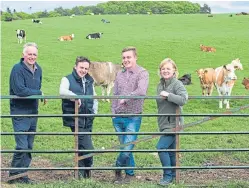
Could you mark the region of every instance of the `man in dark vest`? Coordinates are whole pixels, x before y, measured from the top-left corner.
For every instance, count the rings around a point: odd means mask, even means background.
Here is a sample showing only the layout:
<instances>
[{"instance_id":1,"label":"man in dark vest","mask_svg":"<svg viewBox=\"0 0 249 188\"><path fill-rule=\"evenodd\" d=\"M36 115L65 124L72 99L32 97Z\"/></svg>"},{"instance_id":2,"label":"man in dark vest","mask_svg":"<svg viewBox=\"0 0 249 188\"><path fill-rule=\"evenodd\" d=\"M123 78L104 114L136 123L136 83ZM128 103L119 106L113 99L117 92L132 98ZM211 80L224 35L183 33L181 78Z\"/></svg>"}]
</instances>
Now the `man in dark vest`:
<instances>
[{"instance_id":1,"label":"man in dark vest","mask_svg":"<svg viewBox=\"0 0 249 188\"><path fill-rule=\"evenodd\" d=\"M95 95L94 84L93 86L94 81L92 77L88 73L90 65L90 60L82 56L76 58L75 66L72 73L62 78L60 86L60 95L66 96L87 95ZM98 104L97 100L89 99L78 99L79 109L79 114L97 114ZM94 117L78 117L79 132L92 132L92 128L93 122ZM78 150L89 150L94 149L92 142L91 135L79 135L78 139ZM62 99L62 108L63 114L75 114L75 103L74 99ZM63 125L71 128L71 132L75 132L75 117L63 117ZM94 158L90 157L85 159L79 160L79 167L91 167L93 163L93 159ZM90 178L91 176L90 170L80 170L80 177L86 178ZM88 154L87 152L81 152L77 155L82 156Z\"/></svg>"}]
</instances>

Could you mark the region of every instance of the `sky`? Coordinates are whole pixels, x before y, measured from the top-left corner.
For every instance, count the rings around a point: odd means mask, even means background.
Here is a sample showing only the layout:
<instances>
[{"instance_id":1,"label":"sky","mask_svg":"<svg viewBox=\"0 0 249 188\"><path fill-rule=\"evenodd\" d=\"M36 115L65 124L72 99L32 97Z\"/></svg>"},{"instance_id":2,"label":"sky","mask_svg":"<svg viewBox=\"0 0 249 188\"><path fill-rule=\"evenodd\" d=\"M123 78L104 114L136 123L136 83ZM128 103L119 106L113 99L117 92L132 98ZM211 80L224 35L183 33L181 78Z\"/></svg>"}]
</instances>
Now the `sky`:
<instances>
[{"instance_id":1,"label":"sky","mask_svg":"<svg viewBox=\"0 0 249 188\"><path fill-rule=\"evenodd\" d=\"M61 7L70 9L76 6L81 6L98 5L96 4L103 2L107 2L105 1L90 1L80 0L82 1L77 0L67 1L63 0L57 1L53 0L49 1L48 0L42 1L37 0L27 1L15 0L17 1L3 0L1 2L1 10L5 11L8 6L11 10L16 9L17 12L23 11L28 13L32 13L40 11L45 11L43 10L51 11L55 8ZM211 9L213 14L214 13L232 13L245 12L249 12L249 1L192 1L190 2L199 3L202 7L205 2ZM29 7L33 7L32 8L30 12Z\"/></svg>"}]
</instances>

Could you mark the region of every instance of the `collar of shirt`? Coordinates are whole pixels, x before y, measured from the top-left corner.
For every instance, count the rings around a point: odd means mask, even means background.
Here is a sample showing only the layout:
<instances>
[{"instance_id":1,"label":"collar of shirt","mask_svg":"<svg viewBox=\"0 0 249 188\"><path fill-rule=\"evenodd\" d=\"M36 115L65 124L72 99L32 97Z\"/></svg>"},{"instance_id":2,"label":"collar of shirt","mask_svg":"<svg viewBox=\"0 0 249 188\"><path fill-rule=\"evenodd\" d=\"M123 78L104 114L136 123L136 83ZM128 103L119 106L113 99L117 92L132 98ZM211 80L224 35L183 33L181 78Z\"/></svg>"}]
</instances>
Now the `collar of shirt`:
<instances>
[{"instance_id":1,"label":"collar of shirt","mask_svg":"<svg viewBox=\"0 0 249 188\"><path fill-rule=\"evenodd\" d=\"M138 72L139 67L138 66L137 64L134 68L127 69L127 72L131 73L135 73Z\"/></svg>"},{"instance_id":2,"label":"collar of shirt","mask_svg":"<svg viewBox=\"0 0 249 188\"><path fill-rule=\"evenodd\" d=\"M83 84L84 83L87 81L85 77L83 77L82 80Z\"/></svg>"},{"instance_id":3,"label":"collar of shirt","mask_svg":"<svg viewBox=\"0 0 249 188\"><path fill-rule=\"evenodd\" d=\"M27 63L23 61L26 66L27 66L30 71L34 73L35 71L36 69L37 71L37 67L36 64L32 65L30 65Z\"/></svg>"}]
</instances>

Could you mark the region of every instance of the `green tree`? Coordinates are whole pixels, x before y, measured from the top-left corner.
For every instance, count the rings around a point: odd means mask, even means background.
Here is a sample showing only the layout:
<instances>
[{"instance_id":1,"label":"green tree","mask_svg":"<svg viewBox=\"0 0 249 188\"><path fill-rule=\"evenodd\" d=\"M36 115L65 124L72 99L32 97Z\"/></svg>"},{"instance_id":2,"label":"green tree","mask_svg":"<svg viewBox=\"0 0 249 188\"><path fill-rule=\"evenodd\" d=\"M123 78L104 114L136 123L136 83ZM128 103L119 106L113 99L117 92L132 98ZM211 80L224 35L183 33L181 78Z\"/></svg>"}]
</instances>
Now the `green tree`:
<instances>
[{"instance_id":1,"label":"green tree","mask_svg":"<svg viewBox=\"0 0 249 188\"><path fill-rule=\"evenodd\" d=\"M48 17L60 17L61 16L58 12L54 11L51 11L47 14L49 14Z\"/></svg>"}]
</instances>

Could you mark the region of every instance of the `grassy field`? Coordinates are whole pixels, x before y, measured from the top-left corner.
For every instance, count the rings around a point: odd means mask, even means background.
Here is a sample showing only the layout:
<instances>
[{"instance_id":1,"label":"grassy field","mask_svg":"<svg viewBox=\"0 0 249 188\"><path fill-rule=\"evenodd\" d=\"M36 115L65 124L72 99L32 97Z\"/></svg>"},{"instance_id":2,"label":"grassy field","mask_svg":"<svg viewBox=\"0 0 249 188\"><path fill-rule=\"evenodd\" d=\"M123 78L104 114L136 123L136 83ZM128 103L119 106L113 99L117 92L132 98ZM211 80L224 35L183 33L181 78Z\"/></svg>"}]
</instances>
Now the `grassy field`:
<instances>
[{"instance_id":1,"label":"grassy field","mask_svg":"<svg viewBox=\"0 0 249 188\"><path fill-rule=\"evenodd\" d=\"M248 28L249 20L247 16L240 16L216 15L212 18L202 15L122 15L116 16L112 15L100 16L77 16L72 19L66 17L42 19L43 24L33 24L31 20L27 20L1 23L2 27L1 41L2 47L1 53L2 57L1 66L1 95L9 95L9 76L11 69L21 56L22 50L22 45L18 44L15 34L15 29L24 29L27 33L27 41L37 43L39 47L38 62L43 69L43 79L42 90L45 95L58 96L60 81L63 76L71 73L76 56L86 56L92 61L110 61L116 63L121 63L121 50L127 46L135 46L138 51L138 64L149 70L150 78L148 96L156 96L156 86L159 80L158 71L158 65L166 57L172 58L178 65L180 76L187 73L192 73L192 84L186 87L190 96L201 96L201 90L199 80L195 72L197 68L216 67L230 63L234 58L239 58L244 67L244 71L235 71L238 78L231 95L247 96L248 92L241 83L244 77L249 77L249 43ZM248 148L249 139L248 135L190 135L181 137L181 149L232 148ZM227 159L245 164L249 164L249 153L244 152L192 153L182 153L181 162L182 166L202 165L208 161L213 161ZM187 131L249 131L248 117L222 117L184 130ZM72 136L36 136L34 150L51 150L72 149L74 145L74 140ZM184 113L222 113L226 109L218 109L218 100L189 100L184 107ZM38 124L38 132L69 132L68 128L63 127L61 118L40 118ZM33 154L34 159L39 158L50 160L56 166L73 166L73 154ZM160 166L160 160L153 155L142 153L135 153L137 166ZM108 148L119 143L116 136L92 136L96 150L103 147ZM114 132L113 126L110 118L95 118L93 132ZM44 106L40 105L39 114L61 114L61 100L49 100L48 105ZM109 166L114 164L117 154L96 155L94 166ZM154 132L158 130L155 117L144 117L141 128L142 132ZM1 136L1 149L13 149L15 145L13 136ZM145 100L144 113L157 113L156 104L154 100ZM136 149L154 149L158 139L148 141L137 144ZM1 132L7 132L12 131L11 119L1 119ZM230 108L236 108L248 104L248 100L230 99ZM95 32L104 32L101 40L85 40L86 35ZM217 53L207 53L200 51L199 44L211 46L217 48ZM75 33L75 39L71 42L61 42L56 39L62 35L67 35ZM99 114L110 113L110 104L99 102ZM1 100L2 114L9 114L9 100ZM185 124L201 119L203 117L185 117ZM111 186L96 182L90 183L92 187ZM104 24L99 20L103 18L110 20L112 24ZM244 110L238 113L248 113L249 110ZM212 95L218 95L216 89ZM74 182L76 188L81 185ZM99 95L101 89L97 88L97 92ZM231 162L223 165L234 164ZM159 175L162 171L156 171ZM5 155L11 159L10 155Z\"/></svg>"}]
</instances>

